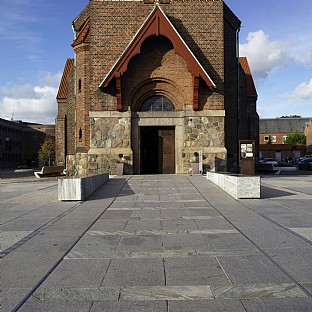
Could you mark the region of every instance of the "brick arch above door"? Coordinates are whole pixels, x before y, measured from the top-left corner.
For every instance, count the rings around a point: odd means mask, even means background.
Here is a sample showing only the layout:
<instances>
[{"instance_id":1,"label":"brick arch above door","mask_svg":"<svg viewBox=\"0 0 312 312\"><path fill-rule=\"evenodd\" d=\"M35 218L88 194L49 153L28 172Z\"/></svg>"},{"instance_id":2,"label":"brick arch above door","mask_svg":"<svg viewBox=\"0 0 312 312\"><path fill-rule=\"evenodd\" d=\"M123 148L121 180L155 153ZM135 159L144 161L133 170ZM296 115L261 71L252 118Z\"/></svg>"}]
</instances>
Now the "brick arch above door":
<instances>
[{"instance_id":1,"label":"brick arch above door","mask_svg":"<svg viewBox=\"0 0 312 312\"><path fill-rule=\"evenodd\" d=\"M186 102L182 92L174 83L174 82L163 79L150 79L145 81L136 87L131 94L129 99L131 111L140 111L143 102L148 98L154 95L162 95L169 99L173 105L175 111L179 111L183 110L185 102Z\"/></svg>"}]
</instances>

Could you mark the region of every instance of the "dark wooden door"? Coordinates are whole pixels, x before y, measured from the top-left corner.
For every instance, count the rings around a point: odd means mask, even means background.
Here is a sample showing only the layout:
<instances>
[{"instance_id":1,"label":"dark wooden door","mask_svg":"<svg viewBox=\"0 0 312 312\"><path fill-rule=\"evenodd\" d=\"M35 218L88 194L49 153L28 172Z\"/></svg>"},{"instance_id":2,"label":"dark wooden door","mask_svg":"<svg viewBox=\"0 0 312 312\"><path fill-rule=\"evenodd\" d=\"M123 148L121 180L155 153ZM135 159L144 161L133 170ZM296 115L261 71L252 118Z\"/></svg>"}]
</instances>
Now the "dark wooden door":
<instances>
[{"instance_id":1,"label":"dark wooden door","mask_svg":"<svg viewBox=\"0 0 312 312\"><path fill-rule=\"evenodd\" d=\"M173 129L161 129L158 131L159 145L159 156L160 162L159 160L160 173L167 174L171 174L175 173L175 130Z\"/></svg>"}]
</instances>

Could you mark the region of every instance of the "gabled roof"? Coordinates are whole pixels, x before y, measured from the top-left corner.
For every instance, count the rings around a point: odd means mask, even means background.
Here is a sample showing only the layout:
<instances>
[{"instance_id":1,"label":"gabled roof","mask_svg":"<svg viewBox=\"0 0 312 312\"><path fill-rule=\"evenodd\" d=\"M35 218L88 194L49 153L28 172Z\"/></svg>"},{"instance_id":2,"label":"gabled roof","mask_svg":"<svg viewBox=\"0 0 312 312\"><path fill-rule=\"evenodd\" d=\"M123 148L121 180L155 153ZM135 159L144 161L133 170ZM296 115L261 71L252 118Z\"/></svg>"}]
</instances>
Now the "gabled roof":
<instances>
[{"instance_id":1,"label":"gabled roof","mask_svg":"<svg viewBox=\"0 0 312 312\"><path fill-rule=\"evenodd\" d=\"M159 36L160 35L164 36L171 41L174 47L175 53L179 54L186 61L189 71L195 77L201 77L209 87L214 88L215 84L189 48L184 41L173 25L159 6L157 3L147 18L118 59L99 86L101 88L105 88L114 77L120 77L127 69L128 64L132 57L140 53L141 46L144 40L153 35Z\"/></svg>"},{"instance_id":2,"label":"gabled roof","mask_svg":"<svg viewBox=\"0 0 312 312\"><path fill-rule=\"evenodd\" d=\"M308 117L300 118L294 118L288 117L290 118L268 118L260 119L259 122L260 133L289 133L295 130L302 132L304 132L306 125L306 124L312 119Z\"/></svg>"},{"instance_id":3,"label":"gabled roof","mask_svg":"<svg viewBox=\"0 0 312 312\"><path fill-rule=\"evenodd\" d=\"M241 66L244 71L246 76L247 90L247 96L252 96L257 97L257 94L255 86L253 79L248 62L247 58L245 57L240 57L239 59Z\"/></svg>"},{"instance_id":4,"label":"gabled roof","mask_svg":"<svg viewBox=\"0 0 312 312\"><path fill-rule=\"evenodd\" d=\"M88 18L85 23L82 27L72 44L72 47L74 47L79 44L84 43L90 43L90 19Z\"/></svg>"},{"instance_id":5,"label":"gabled roof","mask_svg":"<svg viewBox=\"0 0 312 312\"><path fill-rule=\"evenodd\" d=\"M66 62L62 76L59 88L56 99L66 99L67 97L67 81L70 70L73 68L74 64L74 59L72 58L70 58L66 60Z\"/></svg>"}]
</instances>

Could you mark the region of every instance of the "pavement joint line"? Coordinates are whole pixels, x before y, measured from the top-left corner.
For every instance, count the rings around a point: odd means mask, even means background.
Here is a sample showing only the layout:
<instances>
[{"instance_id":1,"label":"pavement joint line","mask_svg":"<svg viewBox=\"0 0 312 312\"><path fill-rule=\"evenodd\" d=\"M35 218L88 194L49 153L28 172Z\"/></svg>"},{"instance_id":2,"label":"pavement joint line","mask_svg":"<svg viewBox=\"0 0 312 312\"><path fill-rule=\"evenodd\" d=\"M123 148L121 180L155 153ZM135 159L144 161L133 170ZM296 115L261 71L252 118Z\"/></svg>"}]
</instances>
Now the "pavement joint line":
<instances>
[{"instance_id":1,"label":"pavement joint line","mask_svg":"<svg viewBox=\"0 0 312 312\"><path fill-rule=\"evenodd\" d=\"M203 206L193 207L184 207L180 208L172 206L173 207L122 207L124 208L117 207L113 207L108 210L109 211L130 211L128 210L136 211L140 211L159 210L169 210L167 211L174 210L181 210L185 209L186 210L194 210L203 209L212 210L215 208Z\"/></svg>"},{"instance_id":2,"label":"pavement joint line","mask_svg":"<svg viewBox=\"0 0 312 312\"><path fill-rule=\"evenodd\" d=\"M190 216L170 217L147 217L149 218L143 217L133 217L129 219L130 218L114 218L116 217L109 218L105 218L105 216L101 219L106 220L123 221L128 220L132 220L151 221L157 221L176 220L207 220L222 219L224 218L220 215L221 216Z\"/></svg>"},{"instance_id":3,"label":"pavement joint line","mask_svg":"<svg viewBox=\"0 0 312 312\"><path fill-rule=\"evenodd\" d=\"M299 282L293 277L281 266L264 250L260 247L241 230L228 218L216 207L211 203L207 200L206 200L210 205L216 209L225 219L226 220L253 245L262 252L263 255L269 260L286 276L292 281L310 298L312 298L312 293L308 290ZM263 217L274 224L276 222L267 217L262 215L255 211L245 203L239 200L235 199L234 200L255 213L262 217ZM199 189L197 189L203 198L205 198L205 197ZM191 183L197 188L191 180L189 179L190 183ZM290 229L284 228L288 230Z\"/></svg>"},{"instance_id":4,"label":"pavement joint line","mask_svg":"<svg viewBox=\"0 0 312 312\"><path fill-rule=\"evenodd\" d=\"M237 285L218 286L208 285L192 285L188 286L184 285L178 286L172 285L158 286L131 286L109 287L72 287L50 288L42 288L35 291L30 297L30 301L44 301L48 302L63 301L96 301L100 302L107 301L144 301L167 300L173 301L178 300L200 300L209 299L213 300L220 299L250 299L265 298L267 299L308 297L295 283L284 283L282 284L259 284Z\"/></svg>"},{"instance_id":5,"label":"pavement joint line","mask_svg":"<svg viewBox=\"0 0 312 312\"><path fill-rule=\"evenodd\" d=\"M246 249L232 250L228 249L220 250L189 249L181 249L177 250L173 249L169 249L161 251L119 251L115 250L93 251L85 251L73 250L67 254L64 258L66 260L96 259L153 259L164 258L162 259L171 258L195 258L227 257L250 256L259 255L263 254L257 249Z\"/></svg>"},{"instance_id":6,"label":"pavement joint line","mask_svg":"<svg viewBox=\"0 0 312 312\"><path fill-rule=\"evenodd\" d=\"M178 230L174 231L154 230L144 230L124 231L126 230L118 231L99 231L91 230L86 232L87 235L96 236L112 236L116 235L123 236L140 236L167 235L186 234L190 234L201 235L208 234L212 235L217 234L215 235L222 234L235 234L240 233L235 229L227 229L223 230L213 229L204 229L200 230Z\"/></svg>"}]
</instances>

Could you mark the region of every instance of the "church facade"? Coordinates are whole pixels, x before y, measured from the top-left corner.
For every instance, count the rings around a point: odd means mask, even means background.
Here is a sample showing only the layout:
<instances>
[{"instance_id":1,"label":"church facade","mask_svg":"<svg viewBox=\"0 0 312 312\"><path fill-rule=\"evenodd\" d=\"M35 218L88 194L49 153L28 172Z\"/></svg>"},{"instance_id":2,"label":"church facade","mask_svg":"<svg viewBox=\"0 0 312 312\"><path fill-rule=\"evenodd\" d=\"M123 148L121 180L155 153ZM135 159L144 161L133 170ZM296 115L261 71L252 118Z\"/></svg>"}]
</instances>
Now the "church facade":
<instances>
[{"instance_id":1,"label":"church facade","mask_svg":"<svg viewBox=\"0 0 312 312\"><path fill-rule=\"evenodd\" d=\"M67 59L57 96L58 112L56 119L56 159L58 164L66 164L70 176L108 172L114 175L118 161L125 162L125 173L132 174L175 173L179 174L188 173L192 162L202 159L203 170L239 172L238 141L248 139L255 140L258 147L259 118L256 111L257 94L246 58L238 56L238 35L241 22L222 0L132 0L128 1L90 0L85 8L73 22L75 38L72 43L75 58Z\"/></svg>"}]
</instances>

